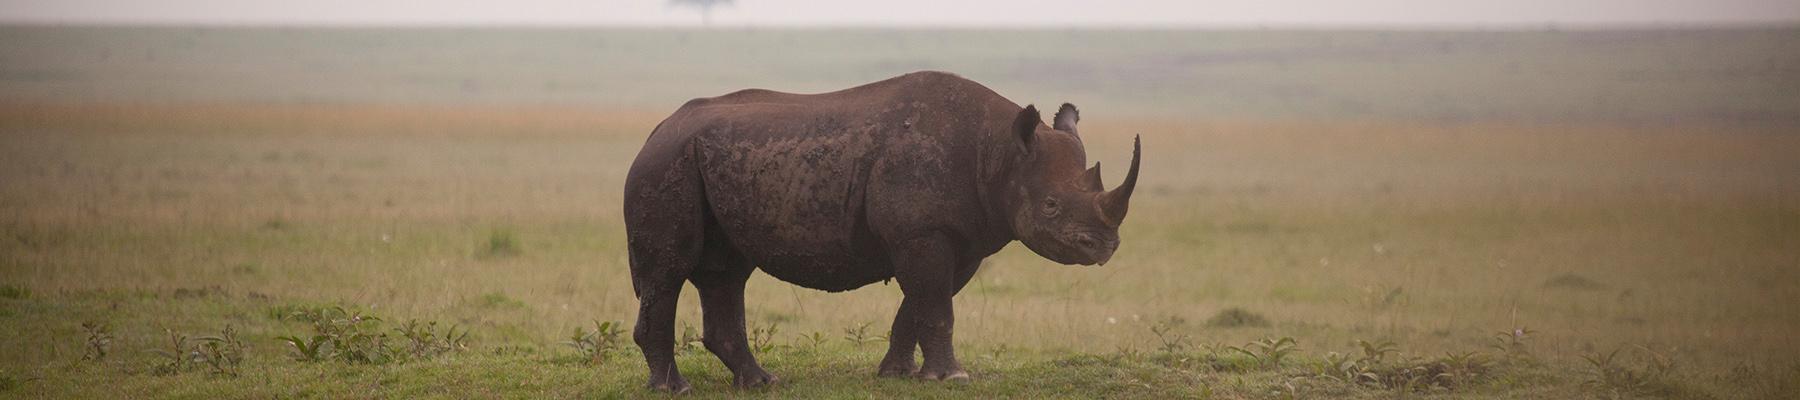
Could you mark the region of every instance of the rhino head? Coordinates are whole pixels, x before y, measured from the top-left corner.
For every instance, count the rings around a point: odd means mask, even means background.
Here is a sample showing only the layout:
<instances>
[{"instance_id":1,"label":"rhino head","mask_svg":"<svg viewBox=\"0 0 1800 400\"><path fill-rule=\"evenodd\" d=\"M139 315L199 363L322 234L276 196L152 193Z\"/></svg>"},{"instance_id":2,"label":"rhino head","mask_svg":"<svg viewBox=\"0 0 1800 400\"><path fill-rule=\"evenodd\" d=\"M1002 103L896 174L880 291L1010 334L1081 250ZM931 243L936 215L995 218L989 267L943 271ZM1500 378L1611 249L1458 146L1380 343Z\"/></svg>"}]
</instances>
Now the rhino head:
<instances>
[{"instance_id":1,"label":"rhino head","mask_svg":"<svg viewBox=\"0 0 1800 400\"><path fill-rule=\"evenodd\" d=\"M1012 228L1016 237L1035 253L1061 264L1104 265L1120 244L1118 229L1127 213L1130 199L1137 181L1141 145L1134 137L1134 152L1129 172L1120 186L1109 191L1102 184L1099 163L1086 170L1085 150L1076 128L1079 117L1077 109L1071 104L1063 104L1055 117L1052 127L1045 129L1035 106L1027 106L1017 117L1011 128L1023 146L1010 179L1014 198L1009 201Z\"/></svg>"}]
</instances>

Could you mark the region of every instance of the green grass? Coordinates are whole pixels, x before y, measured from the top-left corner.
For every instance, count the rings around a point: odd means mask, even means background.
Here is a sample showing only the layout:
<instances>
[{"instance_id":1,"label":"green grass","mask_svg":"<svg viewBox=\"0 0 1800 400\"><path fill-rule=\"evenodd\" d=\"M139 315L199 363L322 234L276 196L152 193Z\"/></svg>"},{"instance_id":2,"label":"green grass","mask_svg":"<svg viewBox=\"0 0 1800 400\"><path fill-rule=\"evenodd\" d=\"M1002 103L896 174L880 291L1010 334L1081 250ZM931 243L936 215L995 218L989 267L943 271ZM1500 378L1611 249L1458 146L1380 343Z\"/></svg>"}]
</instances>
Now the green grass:
<instances>
[{"instance_id":1,"label":"green grass","mask_svg":"<svg viewBox=\"0 0 1800 400\"><path fill-rule=\"evenodd\" d=\"M7 300L6 306L17 313L0 318L0 333L15 352L9 358L32 366L10 370L9 378L21 381L0 395L31 397L210 397L228 393L230 397L304 396L309 397L583 397L628 398L644 396L642 361L631 346L615 348L602 363L589 363L581 353L568 347L504 342L477 333L469 347L428 357L373 363L328 359L309 361L290 358L276 336L309 330L307 322L281 318L264 310L291 308L284 300L224 294L179 298L164 293L103 291L62 294L53 299ZM968 347L964 361L978 379L964 384L876 378L872 369L886 345L838 340L807 344L786 339L759 354L765 366L783 377L784 383L774 388L744 391L730 388L730 373L704 350L682 351L677 360L703 398L722 397L977 397L981 398L1104 397L1267 397L1275 393L1381 398L1383 391L1317 376L1303 357L1296 356L1277 366L1230 354L1033 351L1013 348ZM247 351L236 375L218 374L196 365L165 371L163 357L143 350L165 345L160 327L187 337L213 332L215 323L240 325ZM1513 394L1546 393L1535 383L1571 379L1547 376L1541 371L1496 369L1463 387L1416 390L1421 394L1469 393L1498 398ZM120 327L113 354L96 359L73 358L84 350L70 324L78 320L99 320ZM106 380L106 385L84 384L93 380Z\"/></svg>"},{"instance_id":2,"label":"green grass","mask_svg":"<svg viewBox=\"0 0 1800 400\"><path fill-rule=\"evenodd\" d=\"M88 291L64 293L49 299L4 300L11 313L0 317L0 336L13 351L1 396L68 398L121 397L427 397L434 398L499 397L633 398L647 395L640 355L631 346L608 346L600 362L572 347L505 341L480 328L464 346L378 362L337 357L310 360L294 356L280 336L309 331L310 322L286 316L319 306L277 299L221 293L196 298L141 291ZM1265 338L1242 346L1211 345L1179 350L1046 351L1000 346L964 346L964 362L977 379L959 384L875 377L872 371L886 345L845 339L817 341L779 339L757 353L765 366L785 379L778 387L749 390L731 389L729 372L703 349L678 352L678 363L697 388L697 397L1056 398L1385 398L1419 396L1473 398L1653 396L1683 398L1709 397L1714 385L1734 385L1736 395L1767 396L1795 387L1800 370L1788 371L1784 381L1742 381L1744 370L1717 377L1681 371L1667 357L1654 364L1597 352L1594 369L1539 364L1535 355L1509 360L1506 351L1477 350L1433 356L1388 342L1364 345L1360 356L1340 357L1338 352L1311 351L1286 339ZM211 334L222 324L241 332L242 360L225 374L198 362L170 368L168 357L150 350L167 347L167 334L193 338ZM73 358L87 350L71 321L99 321L119 328L109 356ZM1539 346L1526 339L1516 351L1528 354ZM393 321L401 318L355 311L359 315ZM1645 347L1643 354L1666 357Z\"/></svg>"},{"instance_id":3,"label":"green grass","mask_svg":"<svg viewBox=\"0 0 1800 400\"><path fill-rule=\"evenodd\" d=\"M1145 132L1145 178L1116 261L1103 268L1058 267L1016 246L996 255L957 299L959 351L977 380L964 385L874 379L871 373L900 295L891 285L835 294L800 289L757 274L748 289L748 317L770 368L788 382L760 396L1004 396L1280 398L1296 392L1303 396L1389 398L1402 393L1488 398L1654 395L1684 398L1756 398L1794 389L1799 350L1789 342L1800 321L1778 305L1800 301L1792 249L1800 247L1795 207L1793 136L1689 126L1647 130L1594 125L1462 125L1113 121L1094 119L1087 130L1094 158L1113 163L1126 154L1120 132ZM0 256L6 282L0 312L8 393L29 397L182 397L292 393L331 397L441 395L637 397L645 373L628 342L597 365L570 340L572 330L635 317L617 205L625 163L657 115L540 109L343 106L293 107L207 106L14 106L6 109ZM293 313L332 305L383 317L382 333L414 319L470 331L467 349L377 362L296 361L282 335L309 341L316 330ZM170 347L168 335L215 336L229 325L247 346L236 378L191 365L179 373L156 375L151 349ZM690 350L681 363L705 396L731 395L728 373L705 352ZM1330 379L1333 354L1357 354L1360 342L1392 342L1399 353L1377 363L1355 363L1349 379ZM107 325L108 357L85 361L94 336L82 323ZM698 329L698 303L690 291L682 300L681 324ZM1496 332L1531 331L1521 345L1496 346ZM1504 366L1453 368L1474 351ZM1445 371L1482 378L1443 390ZM1605 368L1587 361L1621 347L1628 350ZM1652 367L1663 357L1675 366L1665 374Z\"/></svg>"}]
</instances>

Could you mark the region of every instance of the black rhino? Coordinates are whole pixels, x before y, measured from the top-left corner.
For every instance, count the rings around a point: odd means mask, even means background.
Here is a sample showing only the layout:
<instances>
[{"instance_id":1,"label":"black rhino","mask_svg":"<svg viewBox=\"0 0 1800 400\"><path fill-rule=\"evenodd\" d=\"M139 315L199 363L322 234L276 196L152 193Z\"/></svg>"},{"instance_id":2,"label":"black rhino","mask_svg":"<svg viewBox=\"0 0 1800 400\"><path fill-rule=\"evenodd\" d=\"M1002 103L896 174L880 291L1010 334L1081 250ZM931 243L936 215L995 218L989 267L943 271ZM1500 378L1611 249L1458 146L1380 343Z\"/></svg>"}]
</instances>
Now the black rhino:
<instances>
[{"instance_id":1,"label":"black rhino","mask_svg":"<svg viewBox=\"0 0 1800 400\"><path fill-rule=\"evenodd\" d=\"M967 379L952 347L953 297L974 275L982 260L1017 239L1041 256L1062 264L1105 264L1119 245L1118 231L1137 180L1141 144L1135 143L1130 171L1119 188L1104 190L1098 164L1088 169L1075 106L1064 104L1047 127L1034 106L1021 107L978 83L946 72L917 72L841 91L806 95L754 89L689 101L654 129L629 170L623 199L632 280L641 307L633 335L647 360L651 388L679 392L691 390L673 362L676 301L684 282L691 281L700 293L704 317L704 345L732 371L737 387L765 386L778 380L758 365L746 341L743 301L746 281L755 269L799 286L836 293L893 278L905 295L890 332L890 348L877 374L935 379ZM915 366L914 346L923 352L923 368Z\"/></svg>"}]
</instances>

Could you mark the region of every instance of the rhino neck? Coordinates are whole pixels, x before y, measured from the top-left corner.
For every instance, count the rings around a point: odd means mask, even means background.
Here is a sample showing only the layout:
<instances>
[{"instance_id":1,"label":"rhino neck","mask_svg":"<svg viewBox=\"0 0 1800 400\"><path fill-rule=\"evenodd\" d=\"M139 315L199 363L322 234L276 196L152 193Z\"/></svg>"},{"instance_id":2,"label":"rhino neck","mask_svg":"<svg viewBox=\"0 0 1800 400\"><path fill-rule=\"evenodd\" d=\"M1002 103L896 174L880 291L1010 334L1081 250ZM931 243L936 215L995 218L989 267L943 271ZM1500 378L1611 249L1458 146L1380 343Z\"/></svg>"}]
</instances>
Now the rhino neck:
<instances>
[{"instance_id":1,"label":"rhino neck","mask_svg":"<svg viewBox=\"0 0 1800 400\"><path fill-rule=\"evenodd\" d=\"M998 243L993 251L1018 238L1012 222L1012 217L1019 206L1019 198L1015 194L1017 185L1013 181L1014 172L1020 156L1020 149L1012 137L985 134L978 148L977 160L978 172L975 191L984 208L982 226L983 233L989 239Z\"/></svg>"}]
</instances>

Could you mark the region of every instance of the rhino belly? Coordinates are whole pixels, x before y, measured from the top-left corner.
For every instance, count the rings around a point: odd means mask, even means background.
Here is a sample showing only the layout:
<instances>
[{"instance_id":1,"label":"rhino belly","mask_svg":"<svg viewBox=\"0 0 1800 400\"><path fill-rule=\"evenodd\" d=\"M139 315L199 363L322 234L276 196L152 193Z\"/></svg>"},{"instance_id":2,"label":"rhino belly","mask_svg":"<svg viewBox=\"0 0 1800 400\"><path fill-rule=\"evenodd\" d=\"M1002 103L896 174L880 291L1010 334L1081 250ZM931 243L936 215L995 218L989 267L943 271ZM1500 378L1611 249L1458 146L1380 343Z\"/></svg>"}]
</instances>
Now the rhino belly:
<instances>
[{"instance_id":1,"label":"rhino belly","mask_svg":"<svg viewBox=\"0 0 1800 400\"><path fill-rule=\"evenodd\" d=\"M777 279L803 287L832 292L852 290L872 283L890 279L893 275L893 269L886 260L839 253L824 253L815 252L808 254L787 254L768 257L752 257L758 268Z\"/></svg>"},{"instance_id":2,"label":"rhino belly","mask_svg":"<svg viewBox=\"0 0 1800 400\"><path fill-rule=\"evenodd\" d=\"M763 208L747 210L714 209L715 220L731 246L757 267L775 278L804 287L835 292L852 289L890 278L894 272L885 256L880 255L870 233L858 233L860 227L845 214L842 219L819 218L827 216L832 212L817 210L797 219L793 214L770 212L779 208Z\"/></svg>"}]
</instances>

